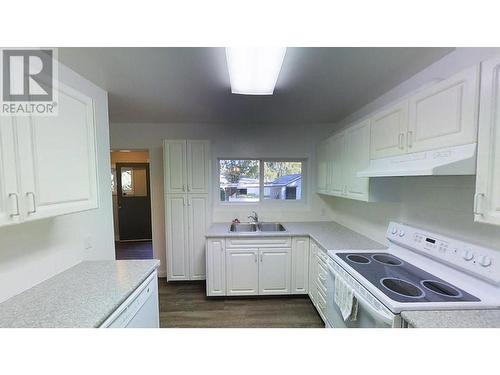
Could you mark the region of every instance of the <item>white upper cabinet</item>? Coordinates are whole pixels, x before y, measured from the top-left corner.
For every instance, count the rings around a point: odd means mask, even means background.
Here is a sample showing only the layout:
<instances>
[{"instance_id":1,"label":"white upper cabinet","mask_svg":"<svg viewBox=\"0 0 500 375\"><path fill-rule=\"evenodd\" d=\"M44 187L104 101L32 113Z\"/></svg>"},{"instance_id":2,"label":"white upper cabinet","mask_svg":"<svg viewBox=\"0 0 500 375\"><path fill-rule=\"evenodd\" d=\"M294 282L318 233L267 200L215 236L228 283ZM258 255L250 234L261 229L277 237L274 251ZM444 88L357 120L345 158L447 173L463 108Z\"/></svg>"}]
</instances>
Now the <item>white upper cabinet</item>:
<instances>
[{"instance_id":1,"label":"white upper cabinet","mask_svg":"<svg viewBox=\"0 0 500 375\"><path fill-rule=\"evenodd\" d=\"M98 195L96 141L96 126L93 99L59 82L58 89L58 114L54 116L5 117L0 120L1 155L0 166L1 179L0 184L0 225L46 218L86 210L98 208Z\"/></svg>"},{"instance_id":2,"label":"white upper cabinet","mask_svg":"<svg viewBox=\"0 0 500 375\"><path fill-rule=\"evenodd\" d=\"M498 56L482 63L481 93L479 121L478 153L477 160L476 191L474 206L474 215L475 221L493 224L500 225L500 94L500 56Z\"/></svg>"},{"instance_id":3,"label":"white upper cabinet","mask_svg":"<svg viewBox=\"0 0 500 375\"><path fill-rule=\"evenodd\" d=\"M408 127L408 100L404 101L379 112L374 115L371 119L371 142L370 147L371 159L382 158L402 154L406 152L406 144L405 139Z\"/></svg>"},{"instance_id":4,"label":"white upper cabinet","mask_svg":"<svg viewBox=\"0 0 500 375\"><path fill-rule=\"evenodd\" d=\"M409 106L409 121L406 144L409 153L424 151L476 142L477 138L477 117L479 90L479 66L474 66L420 91L416 94L410 97Z\"/></svg>"},{"instance_id":5,"label":"white upper cabinet","mask_svg":"<svg viewBox=\"0 0 500 375\"><path fill-rule=\"evenodd\" d=\"M208 193L209 187L209 178L210 160L209 141L199 140L164 140L164 147L165 194L176 193Z\"/></svg>"},{"instance_id":6,"label":"white upper cabinet","mask_svg":"<svg viewBox=\"0 0 500 375\"><path fill-rule=\"evenodd\" d=\"M324 140L318 144L316 157L317 159L317 193L326 193L327 189L328 181L329 177L328 152L328 140Z\"/></svg>"},{"instance_id":7,"label":"white upper cabinet","mask_svg":"<svg viewBox=\"0 0 500 375\"><path fill-rule=\"evenodd\" d=\"M187 193L208 193L209 183L209 168L210 164L209 145L209 141L199 140L187 140Z\"/></svg>"},{"instance_id":8,"label":"white upper cabinet","mask_svg":"<svg viewBox=\"0 0 500 375\"><path fill-rule=\"evenodd\" d=\"M332 136L329 140L329 148L328 152L329 158L328 162L329 170L329 180L327 194L339 196L345 194L345 165L346 161L345 156L345 131Z\"/></svg>"},{"instance_id":9,"label":"white upper cabinet","mask_svg":"<svg viewBox=\"0 0 500 375\"><path fill-rule=\"evenodd\" d=\"M25 207L20 205L20 191L17 180L18 166L16 159L15 147L16 143L15 119L3 116L0 119L0 226L18 223L23 215L22 209Z\"/></svg>"},{"instance_id":10,"label":"white upper cabinet","mask_svg":"<svg viewBox=\"0 0 500 375\"><path fill-rule=\"evenodd\" d=\"M165 193L185 193L187 188L186 177L186 140L164 140L164 166L165 180L164 184Z\"/></svg>"},{"instance_id":11,"label":"white upper cabinet","mask_svg":"<svg viewBox=\"0 0 500 375\"><path fill-rule=\"evenodd\" d=\"M346 186L346 195L351 198L365 201L369 200L369 178L361 177L357 177L357 172L368 167L370 159L370 121L368 120L348 128L345 132L345 147L344 178Z\"/></svg>"}]
</instances>

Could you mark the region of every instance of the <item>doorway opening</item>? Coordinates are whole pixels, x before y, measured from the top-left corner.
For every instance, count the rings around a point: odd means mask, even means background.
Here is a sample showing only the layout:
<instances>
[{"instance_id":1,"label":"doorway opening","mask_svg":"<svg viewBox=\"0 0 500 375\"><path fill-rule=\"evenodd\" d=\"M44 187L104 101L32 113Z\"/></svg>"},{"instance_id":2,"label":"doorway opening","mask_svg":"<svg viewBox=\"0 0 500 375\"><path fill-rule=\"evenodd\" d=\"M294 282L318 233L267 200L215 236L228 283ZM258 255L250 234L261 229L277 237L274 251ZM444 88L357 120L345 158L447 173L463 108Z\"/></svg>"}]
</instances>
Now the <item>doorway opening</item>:
<instances>
[{"instance_id":1,"label":"doorway opening","mask_svg":"<svg viewBox=\"0 0 500 375\"><path fill-rule=\"evenodd\" d=\"M126 259L153 259L151 212L149 150L117 150L111 152L111 172L113 203L113 210L115 245L115 255L117 260Z\"/></svg>"}]
</instances>

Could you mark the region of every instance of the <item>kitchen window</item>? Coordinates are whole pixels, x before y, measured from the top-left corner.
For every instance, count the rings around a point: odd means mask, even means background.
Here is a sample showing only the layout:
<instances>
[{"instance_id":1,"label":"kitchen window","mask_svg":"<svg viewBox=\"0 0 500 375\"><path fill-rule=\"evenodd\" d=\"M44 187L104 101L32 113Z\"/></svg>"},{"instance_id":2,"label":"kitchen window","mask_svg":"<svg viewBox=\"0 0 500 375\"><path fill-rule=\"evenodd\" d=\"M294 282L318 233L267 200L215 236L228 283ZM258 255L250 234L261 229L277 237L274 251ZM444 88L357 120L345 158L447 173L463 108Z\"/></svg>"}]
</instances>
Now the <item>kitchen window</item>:
<instances>
[{"instance_id":1,"label":"kitchen window","mask_svg":"<svg viewBox=\"0 0 500 375\"><path fill-rule=\"evenodd\" d=\"M304 161L298 160L251 159L219 159L219 198L220 202L231 203L254 203L262 201L299 201L302 199L304 168Z\"/></svg>"}]
</instances>

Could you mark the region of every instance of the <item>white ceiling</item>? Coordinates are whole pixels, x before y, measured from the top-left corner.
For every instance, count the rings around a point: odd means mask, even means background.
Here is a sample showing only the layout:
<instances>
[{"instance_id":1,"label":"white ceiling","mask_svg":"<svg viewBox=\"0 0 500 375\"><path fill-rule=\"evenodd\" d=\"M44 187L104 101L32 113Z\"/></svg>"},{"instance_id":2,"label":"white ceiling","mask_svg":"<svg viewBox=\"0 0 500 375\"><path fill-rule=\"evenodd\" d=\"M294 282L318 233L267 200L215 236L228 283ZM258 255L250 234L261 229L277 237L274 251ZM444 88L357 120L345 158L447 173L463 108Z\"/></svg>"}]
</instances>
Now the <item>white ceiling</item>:
<instances>
[{"instance_id":1,"label":"white ceiling","mask_svg":"<svg viewBox=\"0 0 500 375\"><path fill-rule=\"evenodd\" d=\"M231 94L224 49L220 48L59 48L59 57L62 62L109 92L109 109L112 122L206 123L247 124L292 124L333 123L379 96L453 50L452 48L288 48L274 94L270 96L245 96Z\"/></svg>"}]
</instances>

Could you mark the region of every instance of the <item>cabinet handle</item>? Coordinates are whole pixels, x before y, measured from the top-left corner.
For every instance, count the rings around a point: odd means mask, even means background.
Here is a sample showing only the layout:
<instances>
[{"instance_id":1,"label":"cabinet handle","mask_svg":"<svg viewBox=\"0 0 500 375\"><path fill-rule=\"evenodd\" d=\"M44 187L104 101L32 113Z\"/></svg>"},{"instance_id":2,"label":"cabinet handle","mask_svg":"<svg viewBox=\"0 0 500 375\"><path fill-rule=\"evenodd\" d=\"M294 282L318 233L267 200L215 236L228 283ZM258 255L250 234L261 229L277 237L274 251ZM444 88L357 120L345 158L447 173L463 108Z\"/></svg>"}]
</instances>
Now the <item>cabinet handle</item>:
<instances>
[{"instance_id":1,"label":"cabinet handle","mask_svg":"<svg viewBox=\"0 0 500 375\"><path fill-rule=\"evenodd\" d=\"M474 198L474 204L473 213L476 215L483 215L479 210L478 198L481 196L485 197L484 196L486 195L483 193L475 193Z\"/></svg>"},{"instance_id":2,"label":"cabinet handle","mask_svg":"<svg viewBox=\"0 0 500 375\"><path fill-rule=\"evenodd\" d=\"M263 253L261 253L260 256L260 261L262 264L263 260Z\"/></svg>"},{"instance_id":3,"label":"cabinet handle","mask_svg":"<svg viewBox=\"0 0 500 375\"><path fill-rule=\"evenodd\" d=\"M36 200L34 192L27 192L26 194L27 198L28 196L32 196L33 210L30 210L26 213L30 214L32 214L36 213Z\"/></svg>"},{"instance_id":4,"label":"cabinet handle","mask_svg":"<svg viewBox=\"0 0 500 375\"><path fill-rule=\"evenodd\" d=\"M186 185L184 184L183 183L182 188L183 192L187 191L186 190Z\"/></svg>"},{"instance_id":5,"label":"cabinet handle","mask_svg":"<svg viewBox=\"0 0 500 375\"><path fill-rule=\"evenodd\" d=\"M413 144L413 131L408 131L407 134L407 146L408 148L412 148Z\"/></svg>"},{"instance_id":6,"label":"cabinet handle","mask_svg":"<svg viewBox=\"0 0 500 375\"><path fill-rule=\"evenodd\" d=\"M254 262L257 263L257 254L255 251L254 256Z\"/></svg>"},{"instance_id":7,"label":"cabinet handle","mask_svg":"<svg viewBox=\"0 0 500 375\"><path fill-rule=\"evenodd\" d=\"M400 133L399 135L398 142L398 146L400 149L404 149L404 133Z\"/></svg>"},{"instance_id":8,"label":"cabinet handle","mask_svg":"<svg viewBox=\"0 0 500 375\"><path fill-rule=\"evenodd\" d=\"M16 193L9 193L9 198L10 198L14 197L15 201L16 212L9 215L12 217L19 216L20 214L19 209L19 205L18 194Z\"/></svg>"},{"instance_id":9,"label":"cabinet handle","mask_svg":"<svg viewBox=\"0 0 500 375\"><path fill-rule=\"evenodd\" d=\"M190 192L191 190L189 183L187 186L187 191Z\"/></svg>"}]
</instances>

